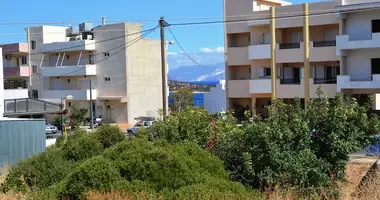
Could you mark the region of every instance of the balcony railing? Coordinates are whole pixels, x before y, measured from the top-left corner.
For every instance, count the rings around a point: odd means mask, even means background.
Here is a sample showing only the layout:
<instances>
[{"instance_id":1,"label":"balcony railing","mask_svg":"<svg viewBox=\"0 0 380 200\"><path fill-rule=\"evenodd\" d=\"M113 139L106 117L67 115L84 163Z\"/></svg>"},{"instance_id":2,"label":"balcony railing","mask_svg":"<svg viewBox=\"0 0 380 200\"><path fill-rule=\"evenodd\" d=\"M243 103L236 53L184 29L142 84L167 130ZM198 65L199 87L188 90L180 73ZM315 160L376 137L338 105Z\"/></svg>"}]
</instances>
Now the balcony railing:
<instances>
[{"instance_id":1,"label":"balcony railing","mask_svg":"<svg viewBox=\"0 0 380 200\"><path fill-rule=\"evenodd\" d=\"M336 46L336 42L335 40L333 41L314 41L313 43L313 47L327 47Z\"/></svg>"},{"instance_id":2,"label":"balcony railing","mask_svg":"<svg viewBox=\"0 0 380 200\"><path fill-rule=\"evenodd\" d=\"M335 78L314 78L314 84L336 84L337 82L336 76Z\"/></svg>"},{"instance_id":3,"label":"balcony railing","mask_svg":"<svg viewBox=\"0 0 380 200\"><path fill-rule=\"evenodd\" d=\"M279 44L279 48L282 49L295 49L300 48L300 43L282 43L284 44Z\"/></svg>"},{"instance_id":4,"label":"balcony railing","mask_svg":"<svg viewBox=\"0 0 380 200\"><path fill-rule=\"evenodd\" d=\"M292 78L294 79L280 79L280 84L284 84L295 85L300 84L300 79L296 79Z\"/></svg>"}]
</instances>

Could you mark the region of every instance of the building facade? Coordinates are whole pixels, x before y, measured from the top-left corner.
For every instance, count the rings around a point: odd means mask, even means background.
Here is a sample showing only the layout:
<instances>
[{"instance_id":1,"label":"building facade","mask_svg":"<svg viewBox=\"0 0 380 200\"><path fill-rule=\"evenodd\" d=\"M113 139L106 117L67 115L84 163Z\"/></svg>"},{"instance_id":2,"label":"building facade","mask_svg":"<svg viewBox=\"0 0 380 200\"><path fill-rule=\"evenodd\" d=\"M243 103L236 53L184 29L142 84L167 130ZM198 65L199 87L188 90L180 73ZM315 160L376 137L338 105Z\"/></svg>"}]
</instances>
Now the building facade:
<instances>
[{"instance_id":1,"label":"building facade","mask_svg":"<svg viewBox=\"0 0 380 200\"><path fill-rule=\"evenodd\" d=\"M211 87L209 93L205 93L204 96L204 107L209 113L214 114L218 112L226 111L226 93L225 80L221 80L216 86L217 87Z\"/></svg>"},{"instance_id":2,"label":"building facade","mask_svg":"<svg viewBox=\"0 0 380 200\"><path fill-rule=\"evenodd\" d=\"M30 64L32 73L31 92L31 97L54 102L59 102L67 96L73 97L65 102L67 107L75 106L81 108L92 109L95 116L102 115L106 123L122 123L135 124L135 118L142 117L157 117L158 110L162 108L162 94L160 41L151 39L141 39L141 24L120 23L116 24L106 24L95 27L90 23L83 23L76 27L41 26L26 28L30 36ZM90 99L94 101L90 106Z\"/></svg>"},{"instance_id":3,"label":"building facade","mask_svg":"<svg viewBox=\"0 0 380 200\"><path fill-rule=\"evenodd\" d=\"M0 46L3 49L2 58L4 82L4 99L9 99L28 98L28 87L30 76L30 69L28 65L28 44L24 43L14 43L12 44L5 44Z\"/></svg>"},{"instance_id":4,"label":"building facade","mask_svg":"<svg viewBox=\"0 0 380 200\"><path fill-rule=\"evenodd\" d=\"M307 98L317 98L317 89L321 88L325 96L332 97L338 92L353 94L376 94L380 88L380 84L376 84L376 77L371 70L371 65L377 65L376 53L378 50L377 31L380 7L376 7L380 0L368 0L364 1L352 0L342 0L293 5L288 2L277 0L241 0L239 4L231 0L225 0L225 21L235 20L240 22L225 24L225 41L227 58L226 67L227 89L227 102L228 110L238 106L248 107L254 114L267 115L266 106L270 104L273 93L271 89L275 88L275 97L287 101L296 97L305 98L305 91L309 91ZM310 66L307 75L311 78L304 80L304 66ZM274 79L275 87L272 87L272 68L276 68L276 75ZM306 47L309 55L305 54ZM275 38L274 44L271 39ZM305 35L309 37L304 39Z\"/></svg>"}]
</instances>

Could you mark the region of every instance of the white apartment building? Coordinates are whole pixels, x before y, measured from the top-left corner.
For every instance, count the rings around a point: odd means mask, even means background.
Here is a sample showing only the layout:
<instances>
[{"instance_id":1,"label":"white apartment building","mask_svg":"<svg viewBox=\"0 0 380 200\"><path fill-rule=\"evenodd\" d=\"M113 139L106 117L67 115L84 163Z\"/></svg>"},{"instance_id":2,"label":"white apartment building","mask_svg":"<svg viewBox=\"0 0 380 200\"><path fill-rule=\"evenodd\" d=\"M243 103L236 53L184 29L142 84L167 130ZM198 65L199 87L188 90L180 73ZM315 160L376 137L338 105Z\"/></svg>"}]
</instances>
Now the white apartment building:
<instances>
[{"instance_id":1,"label":"white apartment building","mask_svg":"<svg viewBox=\"0 0 380 200\"><path fill-rule=\"evenodd\" d=\"M124 123L135 124L135 118L142 117L157 117L158 110L162 108L162 94L160 40L142 39L134 44L130 44L141 36L141 24L134 24L124 23L101 25L94 28L91 23L83 23L76 27L39 26L27 28L30 32L30 55L32 70L32 97L55 102L59 102L64 98L71 95L73 99L65 101L67 107L76 106L80 108L90 109L90 94L92 94L93 103L92 107L94 116L102 115L106 123ZM93 82L90 89L90 78Z\"/></svg>"},{"instance_id":2,"label":"white apartment building","mask_svg":"<svg viewBox=\"0 0 380 200\"><path fill-rule=\"evenodd\" d=\"M376 66L380 64L380 45L379 29L380 9L380 0L337 0L312 3L308 4L308 15L305 14L305 6L301 4L291 5L291 3L279 0L240 0L238 4L233 0L225 0L225 21L236 20L242 20L237 23L225 23L225 42L227 57L226 71L227 87L227 109L233 109L236 105L248 107L254 114L267 115L265 106L270 104L272 94L271 71L271 59L273 54L277 70L276 85L276 97L290 102L290 99L295 97L304 98L304 63L308 62L310 66L309 97L314 99L319 86L326 96L333 97L337 91L355 95L379 93L380 85L380 76L376 77L378 72ZM271 46L271 7L275 7L274 16L275 48L272 55ZM308 45L304 44L304 21L307 15L309 32ZM305 60L304 50L307 45L309 50L309 59ZM374 110L378 104L374 103Z\"/></svg>"},{"instance_id":3,"label":"white apartment building","mask_svg":"<svg viewBox=\"0 0 380 200\"><path fill-rule=\"evenodd\" d=\"M204 94L204 107L209 113L214 114L219 112L226 111L226 95L225 84L225 80L221 80L216 86L217 87L212 87L210 88L210 92Z\"/></svg>"}]
</instances>

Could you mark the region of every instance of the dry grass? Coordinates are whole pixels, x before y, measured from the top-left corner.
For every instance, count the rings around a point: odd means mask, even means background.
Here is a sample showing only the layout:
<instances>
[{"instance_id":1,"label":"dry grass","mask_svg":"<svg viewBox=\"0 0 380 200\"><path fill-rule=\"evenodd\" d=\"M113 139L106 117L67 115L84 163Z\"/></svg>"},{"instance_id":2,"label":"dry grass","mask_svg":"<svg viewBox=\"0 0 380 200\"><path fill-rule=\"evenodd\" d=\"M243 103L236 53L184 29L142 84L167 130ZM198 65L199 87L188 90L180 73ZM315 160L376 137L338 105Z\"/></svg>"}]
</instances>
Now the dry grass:
<instances>
[{"instance_id":1,"label":"dry grass","mask_svg":"<svg viewBox=\"0 0 380 200\"><path fill-rule=\"evenodd\" d=\"M359 186L361 181L366 174L368 170L371 166L373 164L369 163L349 163L347 166L347 182L340 184L341 190L341 199L352 199L352 195L355 193Z\"/></svg>"},{"instance_id":2,"label":"dry grass","mask_svg":"<svg viewBox=\"0 0 380 200\"><path fill-rule=\"evenodd\" d=\"M86 195L86 200L145 200L150 199L161 200L157 198L152 198L152 196L147 193L141 192L133 194L128 194L117 192L99 193L101 192L88 192Z\"/></svg>"},{"instance_id":3,"label":"dry grass","mask_svg":"<svg viewBox=\"0 0 380 200\"><path fill-rule=\"evenodd\" d=\"M22 200L26 199L25 195L21 194L11 193L3 194L0 190L0 200ZM8 176L9 171L9 167L6 165L4 165L4 166L0 168L0 185L5 181L7 174Z\"/></svg>"},{"instance_id":4,"label":"dry grass","mask_svg":"<svg viewBox=\"0 0 380 200\"><path fill-rule=\"evenodd\" d=\"M379 169L375 169L377 170L370 172L370 174L368 175L366 180L362 183L360 188L354 193L352 199L360 199L364 200L375 199L380 199L380 173Z\"/></svg>"}]
</instances>

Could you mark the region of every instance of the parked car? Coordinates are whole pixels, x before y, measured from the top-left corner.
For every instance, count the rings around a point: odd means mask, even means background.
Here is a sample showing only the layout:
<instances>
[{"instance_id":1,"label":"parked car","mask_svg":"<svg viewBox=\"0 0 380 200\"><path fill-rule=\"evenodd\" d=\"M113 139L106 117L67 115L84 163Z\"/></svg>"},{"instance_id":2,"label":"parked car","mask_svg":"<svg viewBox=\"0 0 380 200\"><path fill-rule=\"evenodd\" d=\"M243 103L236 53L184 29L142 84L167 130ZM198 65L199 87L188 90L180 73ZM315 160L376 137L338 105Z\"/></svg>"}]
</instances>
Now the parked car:
<instances>
[{"instance_id":1,"label":"parked car","mask_svg":"<svg viewBox=\"0 0 380 200\"><path fill-rule=\"evenodd\" d=\"M57 127L47 123L46 122L45 129L46 134L54 134L58 132L58 128Z\"/></svg>"},{"instance_id":2,"label":"parked car","mask_svg":"<svg viewBox=\"0 0 380 200\"><path fill-rule=\"evenodd\" d=\"M149 128L153 123L154 125L155 121L141 121L137 123L134 126L127 129L127 134L130 136L136 136L138 133L139 129L144 128Z\"/></svg>"}]
</instances>

